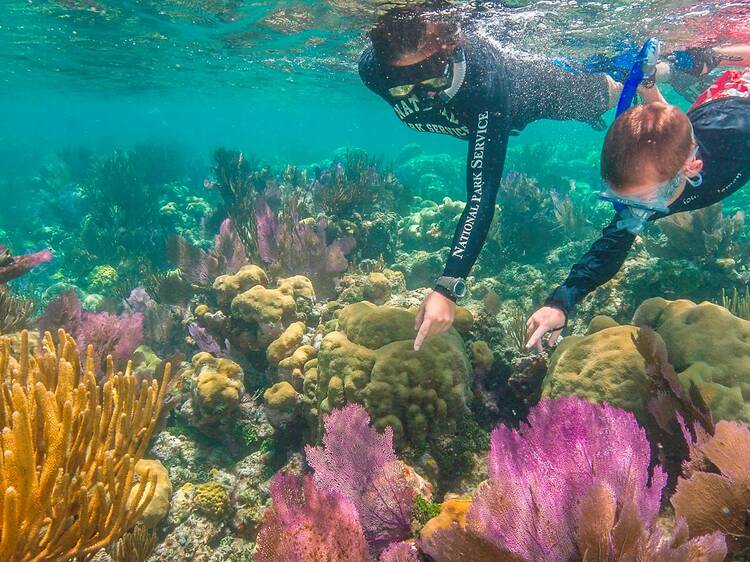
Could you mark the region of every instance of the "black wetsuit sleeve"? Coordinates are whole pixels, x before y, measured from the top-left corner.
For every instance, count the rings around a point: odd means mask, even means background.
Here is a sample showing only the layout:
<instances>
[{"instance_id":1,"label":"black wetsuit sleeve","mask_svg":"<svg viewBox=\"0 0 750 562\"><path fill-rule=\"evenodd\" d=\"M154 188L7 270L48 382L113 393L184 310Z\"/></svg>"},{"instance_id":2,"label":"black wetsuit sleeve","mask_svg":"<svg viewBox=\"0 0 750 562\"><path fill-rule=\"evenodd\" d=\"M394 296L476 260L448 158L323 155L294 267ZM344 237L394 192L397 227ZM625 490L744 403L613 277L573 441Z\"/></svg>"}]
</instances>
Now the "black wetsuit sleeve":
<instances>
[{"instance_id":1,"label":"black wetsuit sleeve","mask_svg":"<svg viewBox=\"0 0 750 562\"><path fill-rule=\"evenodd\" d=\"M552 306L563 310L568 317L575 305L589 293L612 278L622 266L635 239L635 235L624 229L618 229L616 224L620 217L616 215L589 250L572 268L567 278L563 284L553 291L545 303L548 306Z\"/></svg>"},{"instance_id":2,"label":"black wetsuit sleeve","mask_svg":"<svg viewBox=\"0 0 750 562\"><path fill-rule=\"evenodd\" d=\"M508 134L505 115L488 110L480 110L471 117L472 128L468 140L468 153L466 166L467 202L457 226L443 275L451 277L467 277L485 241L494 215L496 199L503 171L507 148Z\"/></svg>"}]
</instances>

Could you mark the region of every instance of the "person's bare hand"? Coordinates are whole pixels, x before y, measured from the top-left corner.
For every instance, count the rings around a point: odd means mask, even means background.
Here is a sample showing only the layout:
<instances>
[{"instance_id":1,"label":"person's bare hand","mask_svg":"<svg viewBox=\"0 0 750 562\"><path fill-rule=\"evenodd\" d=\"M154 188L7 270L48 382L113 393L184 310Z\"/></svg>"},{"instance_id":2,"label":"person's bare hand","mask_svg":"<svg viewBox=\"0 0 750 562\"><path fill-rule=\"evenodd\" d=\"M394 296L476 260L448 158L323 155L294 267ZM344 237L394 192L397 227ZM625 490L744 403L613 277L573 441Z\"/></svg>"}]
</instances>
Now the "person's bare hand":
<instances>
[{"instance_id":1,"label":"person's bare hand","mask_svg":"<svg viewBox=\"0 0 750 562\"><path fill-rule=\"evenodd\" d=\"M414 343L414 350L418 351L421 347L426 337L444 332L448 330L454 321L456 310L456 304L450 299L438 292L433 291L424 300L417 314L415 324L415 329L417 333Z\"/></svg>"},{"instance_id":2,"label":"person's bare hand","mask_svg":"<svg viewBox=\"0 0 750 562\"><path fill-rule=\"evenodd\" d=\"M566 322L566 317L563 311L554 307L545 306L536 311L527 321L527 335L529 339L526 345L527 348L535 347L541 352L543 348L542 343L542 339L546 333L552 332L547 343L550 347L555 345Z\"/></svg>"}]
</instances>

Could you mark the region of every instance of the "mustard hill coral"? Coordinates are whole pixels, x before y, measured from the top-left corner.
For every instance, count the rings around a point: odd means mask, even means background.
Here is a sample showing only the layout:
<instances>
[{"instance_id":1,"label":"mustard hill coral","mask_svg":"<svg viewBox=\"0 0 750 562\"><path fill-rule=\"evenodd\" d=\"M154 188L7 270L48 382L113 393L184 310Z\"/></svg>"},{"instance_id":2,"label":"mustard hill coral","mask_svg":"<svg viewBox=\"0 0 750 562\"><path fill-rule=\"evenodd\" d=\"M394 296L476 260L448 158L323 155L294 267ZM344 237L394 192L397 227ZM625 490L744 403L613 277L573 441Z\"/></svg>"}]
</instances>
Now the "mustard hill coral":
<instances>
[{"instance_id":1,"label":"mustard hill coral","mask_svg":"<svg viewBox=\"0 0 750 562\"><path fill-rule=\"evenodd\" d=\"M61 331L56 346L50 334L45 335L44 346L31 357L26 332L22 335L20 355L14 357L5 338L0 345L0 425L2 432L0 463L0 559L10 562L65 560L93 553L117 539L135 524L154 497L156 478L153 474L145 475L132 493L136 462L142 458L156 424L170 376L168 368L161 383L140 384L130 369L116 374L110 369L103 383L97 382L90 347L84 366L80 364L78 351L72 338Z\"/></svg>"}]
</instances>

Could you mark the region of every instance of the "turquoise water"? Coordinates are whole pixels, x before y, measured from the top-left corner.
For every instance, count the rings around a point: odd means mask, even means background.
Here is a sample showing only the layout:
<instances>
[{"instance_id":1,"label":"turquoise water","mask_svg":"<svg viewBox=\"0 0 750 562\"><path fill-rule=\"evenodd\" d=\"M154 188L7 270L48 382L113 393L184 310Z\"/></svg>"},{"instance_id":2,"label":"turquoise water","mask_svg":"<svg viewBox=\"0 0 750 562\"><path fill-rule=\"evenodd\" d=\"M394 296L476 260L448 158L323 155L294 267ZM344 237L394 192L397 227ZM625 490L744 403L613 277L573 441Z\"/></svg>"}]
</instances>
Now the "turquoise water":
<instances>
[{"instance_id":1,"label":"turquoise water","mask_svg":"<svg viewBox=\"0 0 750 562\"><path fill-rule=\"evenodd\" d=\"M441 273L465 201L466 143L446 136L415 132L399 122L390 107L361 84L356 67L369 28L386 4L366 0L6 0L0 3L0 458L0 562L74 562L98 552L95 562L468 562L465 540L486 552L482 560L505 560L514 524L550 556L512 551L528 562L593 560L581 545L596 540L604 561L629 528L653 561L661 532L676 523L668 500L691 475L680 472L688 454L676 419L714 431L712 419L732 420L738 451L750 451L750 239L744 216L749 197L741 191L719 206L652 225L636 241L619 275L584 298L567 325L562 346L537 353L527 348L526 320L568 273L613 215L610 204L599 200L599 157L604 134L580 122L537 121L512 138L494 219L451 330L427 337L422 350L413 351L417 310ZM522 0L453 3L480 36L523 60L608 58L657 34L672 48L721 43L727 28L743 26L750 42L750 1L660 0ZM476 497L479 528L432 542L424 526L440 510L447 493ZM134 472L159 475L146 513L136 514L124 485ZM704 533L747 509L745 496L731 510L716 500ZM112 381L164 388L136 403ZM30 492L18 518L30 520L15 536L13 520L19 490ZM730 450L721 459L736 469L729 480L750 466ZM748 556L750 541L727 534L729 545ZM685 109L691 103L665 85L667 100ZM44 466L45 490L25 478ZM723 559L724 535L716 532L714 562ZM70 442L59 442L61 424L72 420ZM91 442L96 426L118 437ZM123 514L109 533L107 509ZM39 531L65 529L44 544ZM72 418L48 413L74 404ZM294 557L311 545L320 547L316 556ZM46 476L59 471L70 473L53 485ZM715 437L714 453L734 440ZM517 435L509 432L525 419L533 421ZM59 393L43 409L44 390ZM402 549L389 557L381 552L388 545ZM692 490L699 502L714 493ZM694 503L688 488L683 511ZM76 379L83 364L86 386Z\"/></svg>"},{"instance_id":2,"label":"turquoise water","mask_svg":"<svg viewBox=\"0 0 750 562\"><path fill-rule=\"evenodd\" d=\"M97 149L131 145L147 137L180 142L188 149L204 154L219 144L238 147L266 158L295 162L313 161L328 156L334 148L346 145L360 146L370 152L392 155L405 143L418 142L430 150L463 153L462 145L436 136L412 134L394 120L388 107L365 89L356 78L356 60L364 44L364 32L372 20L375 2L229 2L169 1L165 2L72 0L4 2L0 27L0 56L4 62L0 85L0 166L6 175L25 168L64 145L82 145ZM714 12L720 5L673 1L641 2L603 2L525 2L485 3L480 15L487 33L509 47L549 55L613 54L618 40L631 34L638 40L657 30L666 35L680 31L686 15L707 6ZM538 136L567 134L571 143L587 137L585 128L574 125L537 131ZM535 140L532 132L522 140Z\"/></svg>"}]
</instances>

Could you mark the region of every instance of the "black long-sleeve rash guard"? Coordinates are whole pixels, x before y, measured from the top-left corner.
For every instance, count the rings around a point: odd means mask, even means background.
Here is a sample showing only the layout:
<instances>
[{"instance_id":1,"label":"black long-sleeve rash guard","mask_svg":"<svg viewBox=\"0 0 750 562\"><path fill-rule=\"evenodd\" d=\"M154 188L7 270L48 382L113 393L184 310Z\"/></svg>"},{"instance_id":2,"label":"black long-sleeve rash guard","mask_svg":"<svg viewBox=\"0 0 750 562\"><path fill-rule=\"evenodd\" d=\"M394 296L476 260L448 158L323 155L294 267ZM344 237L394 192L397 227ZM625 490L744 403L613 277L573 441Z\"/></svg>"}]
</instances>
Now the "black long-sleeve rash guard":
<instances>
[{"instance_id":1,"label":"black long-sleeve rash guard","mask_svg":"<svg viewBox=\"0 0 750 562\"><path fill-rule=\"evenodd\" d=\"M445 134L469 141L466 167L467 203L458 223L444 271L446 277L467 277L483 245L493 218L496 198L503 171L509 135L514 130L520 130L532 121L540 118L575 119L595 123L608 106L607 82L602 75L573 75L545 61L510 61L484 40L472 37L464 47L467 63L467 73L463 84L457 93L448 103L425 107L416 96L397 98L389 95L382 68L375 59L371 47L365 50L359 61L359 71L364 84L388 102L402 123L417 131Z\"/></svg>"},{"instance_id":2,"label":"black long-sleeve rash guard","mask_svg":"<svg viewBox=\"0 0 750 562\"><path fill-rule=\"evenodd\" d=\"M688 112L699 147L698 156L703 162L703 184L697 187L687 185L685 191L669 208L669 213L656 215L650 220L656 220L676 213L703 208L718 202L735 192L750 180L750 98L726 98L704 104ZM568 315L579 301L594 289L610 280L622 266L635 239L634 235L625 230L619 230L616 225L620 217L616 216L589 250L573 267L565 282L551 294L545 304L562 309Z\"/></svg>"}]
</instances>

